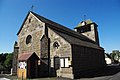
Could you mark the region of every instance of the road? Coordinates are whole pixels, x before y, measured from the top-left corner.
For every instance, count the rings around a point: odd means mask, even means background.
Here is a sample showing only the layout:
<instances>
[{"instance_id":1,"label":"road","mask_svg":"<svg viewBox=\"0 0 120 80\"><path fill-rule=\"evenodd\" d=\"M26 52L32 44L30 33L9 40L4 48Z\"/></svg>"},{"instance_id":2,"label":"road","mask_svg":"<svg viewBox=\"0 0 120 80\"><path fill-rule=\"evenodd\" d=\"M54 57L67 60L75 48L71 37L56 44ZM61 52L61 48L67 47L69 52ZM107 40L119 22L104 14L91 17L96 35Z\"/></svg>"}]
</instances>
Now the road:
<instances>
[{"instance_id":1,"label":"road","mask_svg":"<svg viewBox=\"0 0 120 80\"><path fill-rule=\"evenodd\" d=\"M92 76L87 78L88 77L77 79L75 80L120 80L120 66L118 65L109 65L111 66L107 66L106 68ZM4 75L0 75L0 80L16 80L17 78L17 76L6 75L2 74ZM61 78L53 77L51 78L44 78L30 79L31 80L69 80L71 79Z\"/></svg>"},{"instance_id":2,"label":"road","mask_svg":"<svg viewBox=\"0 0 120 80\"><path fill-rule=\"evenodd\" d=\"M0 78L0 80L9 80L11 79L5 78Z\"/></svg>"}]
</instances>

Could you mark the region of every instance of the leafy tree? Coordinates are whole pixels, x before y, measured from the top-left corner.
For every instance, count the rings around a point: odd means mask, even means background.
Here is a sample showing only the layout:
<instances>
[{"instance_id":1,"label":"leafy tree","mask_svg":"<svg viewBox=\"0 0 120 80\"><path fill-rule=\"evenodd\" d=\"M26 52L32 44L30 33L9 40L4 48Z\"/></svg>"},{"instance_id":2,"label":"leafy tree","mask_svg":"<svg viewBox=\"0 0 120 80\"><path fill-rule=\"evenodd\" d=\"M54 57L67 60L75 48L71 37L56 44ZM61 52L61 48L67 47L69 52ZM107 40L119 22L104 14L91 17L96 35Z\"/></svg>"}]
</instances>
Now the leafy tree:
<instances>
[{"instance_id":1,"label":"leafy tree","mask_svg":"<svg viewBox=\"0 0 120 80\"><path fill-rule=\"evenodd\" d=\"M113 50L111 54L110 52L111 59L113 64L114 63L118 63L120 58L120 54L119 50Z\"/></svg>"},{"instance_id":2,"label":"leafy tree","mask_svg":"<svg viewBox=\"0 0 120 80\"><path fill-rule=\"evenodd\" d=\"M6 58L6 54L2 54L4 53L0 54L0 74L2 70L3 72L5 69L4 65L3 64Z\"/></svg>"},{"instance_id":3,"label":"leafy tree","mask_svg":"<svg viewBox=\"0 0 120 80\"><path fill-rule=\"evenodd\" d=\"M12 60L13 54L11 53L6 56L6 60L4 62L4 67L8 68L9 70L12 66Z\"/></svg>"},{"instance_id":4,"label":"leafy tree","mask_svg":"<svg viewBox=\"0 0 120 80\"><path fill-rule=\"evenodd\" d=\"M12 58L13 54L11 53L4 53L0 54L0 72L3 71L4 71L7 72L5 71L9 72L12 66Z\"/></svg>"},{"instance_id":5,"label":"leafy tree","mask_svg":"<svg viewBox=\"0 0 120 80\"><path fill-rule=\"evenodd\" d=\"M111 53L110 56L111 54L111 59L114 60L114 58L116 55L116 53Z\"/></svg>"},{"instance_id":6,"label":"leafy tree","mask_svg":"<svg viewBox=\"0 0 120 80\"><path fill-rule=\"evenodd\" d=\"M3 71L4 70L4 66L3 65L2 66L0 62L0 71Z\"/></svg>"},{"instance_id":7,"label":"leafy tree","mask_svg":"<svg viewBox=\"0 0 120 80\"><path fill-rule=\"evenodd\" d=\"M2 54L4 53L0 54L0 63L3 64L6 59L6 57L8 54L9 53Z\"/></svg>"}]
</instances>

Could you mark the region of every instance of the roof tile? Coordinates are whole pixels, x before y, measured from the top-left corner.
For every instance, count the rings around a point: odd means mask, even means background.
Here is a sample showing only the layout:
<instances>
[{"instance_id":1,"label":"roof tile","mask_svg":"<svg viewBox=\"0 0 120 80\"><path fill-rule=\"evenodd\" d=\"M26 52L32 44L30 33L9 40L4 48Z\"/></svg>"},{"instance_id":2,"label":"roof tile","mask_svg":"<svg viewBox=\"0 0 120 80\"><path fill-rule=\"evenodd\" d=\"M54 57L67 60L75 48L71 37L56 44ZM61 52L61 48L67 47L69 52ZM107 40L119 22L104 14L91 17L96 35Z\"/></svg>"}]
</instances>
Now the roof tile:
<instances>
[{"instance_id":1,"label":"roof tile","mask_svg":"<svg viewBox=\"0 0 120 80\"><path fill-rule=\"evenodd\" d=\"M35 53L24 53L17 59L19 60L23 60L27 61L32 55L33 54Z\"/></svg>"}]
</instances>

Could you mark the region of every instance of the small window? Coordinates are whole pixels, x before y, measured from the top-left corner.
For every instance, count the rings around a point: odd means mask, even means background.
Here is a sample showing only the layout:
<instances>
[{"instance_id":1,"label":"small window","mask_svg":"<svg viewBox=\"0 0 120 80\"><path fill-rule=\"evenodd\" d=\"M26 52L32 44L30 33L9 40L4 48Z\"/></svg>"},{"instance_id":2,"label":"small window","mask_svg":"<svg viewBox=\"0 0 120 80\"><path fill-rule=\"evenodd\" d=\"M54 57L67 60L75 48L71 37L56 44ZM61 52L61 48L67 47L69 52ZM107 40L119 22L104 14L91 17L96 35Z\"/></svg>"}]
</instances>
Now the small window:
<instances>
[{"instance_id":1,"label":"small window","mask_svg":"<svg viewBox=\"0 0 120 80\"><path fill-rule=\"evenodd\" d=\"M58 42L56 40L53 44L53 45L54 48L58 48L60 46Z\"/></svg>"},{"instance_id":2,"label":"small window","mask_svg":"<svg viewBox=\"0 0 120 80\"><path fill-rule=\"evenodd\" d=\"M26 39L26 44L28 44L32 42L32 36L30 35L28 35Z\"/></svg>"},{"instance_id":3,"label":"small window","mask_svg":"<svg viewBox=\"0 0 120 80\"><path fill-rule=\"evenodd\" d=\"M60 67L63 68L68 68L69 66L69 58L68 57L66 58L61 58L60 61Z\"/></svg>"},{"instance_id":4,"label":"small window","mask_svg":"<svg viewBox=\"0 0 120 80\"><path fill-rule=\"evenodd\" d=\"M91 27L89 25L86 30L89 31L91 31Z\"/></svg>"},{"instance_id":5,"label":"small window","mask_svg":"<svg viewBox=\"0 0 120 80\"><path fill-rule=\"evenodd\" d=\"M31 22L31 18L29 18L29 24Z\"/></svg>"},{"instance_id":6,"label":"small window","mask_svg":"<svg viewBox=\"0 0 120 80\"><path fill-rule=\"evenodd\" d=\"M68 58L65 58L65 67L69 67L68 60Z\"/></svg>"},{"instance_id":7,"label":"small window","mask_svg":"<svg viewBox=\"0 0 120 80\"><path fill-rule=\"evenodd\" d=\"M64 58L60 59L60 66L63 67L64 67L64 59L62 59Z\"/></svg>"}]
</instances>

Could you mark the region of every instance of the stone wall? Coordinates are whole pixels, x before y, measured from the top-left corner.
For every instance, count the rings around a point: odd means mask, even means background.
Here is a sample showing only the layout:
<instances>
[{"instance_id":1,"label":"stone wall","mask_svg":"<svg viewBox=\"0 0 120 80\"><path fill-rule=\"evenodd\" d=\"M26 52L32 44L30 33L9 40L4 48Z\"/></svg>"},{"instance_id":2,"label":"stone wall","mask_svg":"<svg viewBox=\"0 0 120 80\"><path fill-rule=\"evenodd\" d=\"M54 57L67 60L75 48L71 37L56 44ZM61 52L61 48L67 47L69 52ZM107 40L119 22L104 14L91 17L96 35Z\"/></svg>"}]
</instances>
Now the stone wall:
<instances>
[{"instance_id":1,"label":"stone wall","mask_svg":"<svg viewBox=\"0 0 120 80\"><path fill-rule=\"evenodd\" d=\"M94 41L96 41L95 33L95 29L94 24L90 24L92 25L87 26L91 28L91 31L89 31L82 33L82 34L86 36L90 39Z\"/></svg>"},{"instance_id":2,"label":"stone wall","mask_svg":"<svg viewBox=\"0 0 120 80\"><path fill-rule=\"evenodd\" d=\"M49 28L48 31L48 35L50 39L50 55L51 63L51 67L54 67L54 57L60 57L58 58L65 57L69 57L70 58L69 61L71 66L72 55L71 54L71 45L66 41L64 40L66 39L64 39L53 31L53 30ZM68 78L72 77L72 67L68 67L70 68L60 68L56 70L57 74L57 76L68 77ZM58 43L58 47L55 47L54 44L56 41Z\"/></svg>"},{"instance_id":3,"label":"stone wall","mask_svg":"<svg viewBox=\"0 0 120 80\"><path fill-rule=\"evenodd\" d=\"M37 19L34 15L30 13L27 18L23 25L23 26L18 36L18 40L19 50L19 54L22 53L31 52L35 52L40 58L40 40L42 36L44 33L44 31L45 23L44 23ZM26 39L28 35L31 35L32 39L31 38L31 43L27 44L26 43Z\"/></svg>"},{"instance_id":4,"label":"stone wall","mask_svg":"<svg viewBox=\"0 0 120 80\"><path fill-rule=\"evenodd\" d=\"M12 75L17 75L17 66L18 62L17 64L18 60L18 56L19 50L18 43L16 42L15 41L14 46L13 56L12 65Z\"/></svg>"},{"instance_id":5,"label":"stone wall","mask_svg":"<svg viewBox=\"0 0 120 80\"><path fill-rule=\"evenodd\" d=\"M96 42L96 44L100 45L99 44L99 40L97 27L95 24L92 24L87 26L90 27L91 30L83 33L80 33L92 40Z\"/></svg>"}]
</instances>

